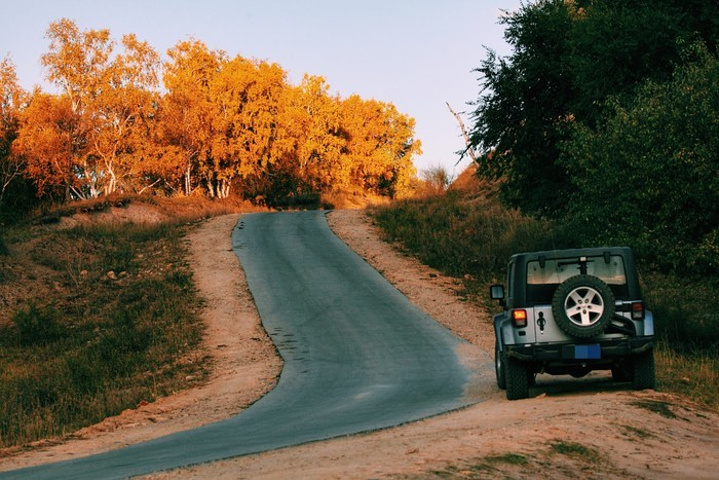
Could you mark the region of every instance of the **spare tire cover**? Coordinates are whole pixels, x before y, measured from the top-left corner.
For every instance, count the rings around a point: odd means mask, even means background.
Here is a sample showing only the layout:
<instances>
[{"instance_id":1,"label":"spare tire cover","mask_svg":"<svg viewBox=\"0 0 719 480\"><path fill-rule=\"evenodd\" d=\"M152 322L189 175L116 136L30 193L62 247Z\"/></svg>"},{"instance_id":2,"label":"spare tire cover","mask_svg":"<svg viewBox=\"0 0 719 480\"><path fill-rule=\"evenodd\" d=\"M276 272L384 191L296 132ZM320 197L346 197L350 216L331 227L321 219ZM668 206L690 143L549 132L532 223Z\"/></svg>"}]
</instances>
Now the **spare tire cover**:
<instances>
[{"instance_id":1,"label":"spare tire cover","mask_svg":"<svg viewBox=\"0 0 719 480\"><path fill-rule=\"evenodd\" d=\"M608 285L598 277L587 275L578 275L568 279L559 285L553 296L552 309L555 321L561 330L571 336L581 338L589 338L601 334L606 328L614 314L614 296Z\"/></svg>"}]
</instances>

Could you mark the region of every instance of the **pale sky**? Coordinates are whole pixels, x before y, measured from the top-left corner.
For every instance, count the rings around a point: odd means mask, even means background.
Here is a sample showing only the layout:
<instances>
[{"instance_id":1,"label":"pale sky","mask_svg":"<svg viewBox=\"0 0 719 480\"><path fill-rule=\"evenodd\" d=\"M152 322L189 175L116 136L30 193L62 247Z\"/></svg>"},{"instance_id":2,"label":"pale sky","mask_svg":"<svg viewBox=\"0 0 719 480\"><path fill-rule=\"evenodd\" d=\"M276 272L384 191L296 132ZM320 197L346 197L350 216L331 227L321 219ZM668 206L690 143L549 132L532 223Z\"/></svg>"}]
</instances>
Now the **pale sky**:
<instances>
[{"instance_id":1,"label":"pale sky","mask_svg":"<svg viewBox=\"0 0 719 480\"><path fill-rule=\"evenodd\" d=\"M73 20L81 30L109 28L112 38L119 42L123 34L133 33L150 44L165 58L167 50L179 41L194 38L203 42L211 49L223 50L229 54L275 62L288 72L291 84L297 84L305 73L324 76L333 92L345 97L353 94L393 103L400 111L416 119L416 137L422 141L424 154L414 161L419 170L441 165L451 174L457 174L469 163L466 159L458 166L455 152L465 147L458 125L444 104L447 100L457 112L471 111L467 103L476 100L480 91L479 75L474 71L486 56L486 46L505 56L510 52L503 38L503 27L497 23L503 10L514 11L520 7L520 0L241 0L0 0L3 21L0 30L0 59L8 56L15 65L21 85L28 90L39 84L48 92L53 89L45 83L40 58L50 45L44 35L50 23L64 17ZM470 121L465 114L465 123L470 127Z\"/></svg>"}]
</instances>

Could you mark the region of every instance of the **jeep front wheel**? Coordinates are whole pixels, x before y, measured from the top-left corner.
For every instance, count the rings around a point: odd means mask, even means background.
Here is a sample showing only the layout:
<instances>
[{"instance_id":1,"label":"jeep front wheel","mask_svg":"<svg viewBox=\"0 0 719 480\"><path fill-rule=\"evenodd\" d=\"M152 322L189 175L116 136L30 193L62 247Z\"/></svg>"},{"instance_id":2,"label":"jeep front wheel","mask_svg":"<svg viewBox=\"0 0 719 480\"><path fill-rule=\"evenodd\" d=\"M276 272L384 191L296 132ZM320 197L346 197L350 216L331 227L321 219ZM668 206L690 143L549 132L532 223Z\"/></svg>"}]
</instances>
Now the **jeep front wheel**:
<instances>
[{"instance_id":1,"label":"jeep front wheel","mask_svg":"<svg viewBox=\"0 0 719 480\"><path fill-rule=\"evenodd\" d=\"M506 389L506 396L508 400L526 399L529 395L529 385L526 365L521 361L503 354L502 357L505 373Z\"/></svg>"},{"instance_id":2,"label":"jeep front wheel","mask_svg":"<svg viewBox=\"0 0 719 480\"><path fill-rule=\"evenodd\" d=\"M579 338L590 338L601 334L606 328L614 314L614 296L609 286L597 277L589 275L577 275L568 279L560 285L555 292L552 302L552 310L557 325L568 335Z\"/></svg>"}]
</instances>

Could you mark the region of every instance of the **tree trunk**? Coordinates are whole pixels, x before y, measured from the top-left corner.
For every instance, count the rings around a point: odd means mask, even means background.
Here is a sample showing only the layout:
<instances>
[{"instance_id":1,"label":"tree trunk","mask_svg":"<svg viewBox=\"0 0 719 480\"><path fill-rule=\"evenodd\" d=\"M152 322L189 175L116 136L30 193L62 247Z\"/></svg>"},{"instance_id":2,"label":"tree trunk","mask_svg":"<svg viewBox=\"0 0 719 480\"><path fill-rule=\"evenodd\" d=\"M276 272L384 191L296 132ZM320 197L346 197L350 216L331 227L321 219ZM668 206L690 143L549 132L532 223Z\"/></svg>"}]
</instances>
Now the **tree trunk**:
<instances>
[{"instance_id":1,"label":"tree trunk","mask_svg":"<svg viewBox=\"0 0 719 480\"><path fill-rule=\"evenodd\" d=\"M185 194L186 196L190 196L192 192L191 189L191 164L188 160L188 163L187 168L185 172L184 179Z\"/></svg>"},{"instance_id":2,"label":"tree trunk","mask_svg":"<svg viewBox=\"0 0 719 480\"><path fill-rule=\"evenodd\" d=\"M478 167L480 166L473 148L472 148L469 136L466 131L464 123L460 115L454 111L448 102L445 102L448 108L457 121L460 127L465 143L466 147L465 151L470 157L473 162ZM460 160L464 156L464 152Z\"/></svg>"},{"instance_id":3,"label":"tree trunk","mask_svg":"<svg viewBox=\"0 0 719 480\"><path fill-rule=\"evenodd\" d=\"M228 198L230 193L231 187L231 182L228 180L221 180L218 184L217 198L223 199Z\"/></svg>"}]
</instances>

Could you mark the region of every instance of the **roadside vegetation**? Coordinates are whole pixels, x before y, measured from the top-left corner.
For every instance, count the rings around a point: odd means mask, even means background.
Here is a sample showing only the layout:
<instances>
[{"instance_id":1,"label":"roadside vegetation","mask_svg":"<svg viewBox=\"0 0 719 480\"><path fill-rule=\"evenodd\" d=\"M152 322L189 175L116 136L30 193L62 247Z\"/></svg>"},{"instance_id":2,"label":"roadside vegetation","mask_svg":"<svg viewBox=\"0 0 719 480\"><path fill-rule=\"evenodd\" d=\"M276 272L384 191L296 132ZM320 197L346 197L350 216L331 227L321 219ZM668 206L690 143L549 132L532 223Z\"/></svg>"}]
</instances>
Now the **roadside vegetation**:
<instances>
[{"instance_id":1,"label":"roadside vegetation","mask_svg":"<svg viewBox=\"0 0 719 480\"><path fill-rule=\"evenodd\" d=\"M72 204L3 230L5 251L0 257L0 296L2 303L0 314L0 448L22 445L41 439L62 436L131 408L203 382L207 373L208 362L200 348L203 329L199 314L202 304L195 291L183 236L199 221L207 216L253 208L249 205L203 201L118 198ZM169 214L165 220L146 223L95 221L68 226L61 223L75 213L103 214L114 208L121 211L131 205L140 206L150 201L154 212Z\"/></svg>"},{"instance_id":2,"label":"roadside vegetation","mask_svg":"<svg viewBox=\"0 0 719 480\"><path fill-rule=\"evenodd\" d=\"M514 478L527 478L539 470L549 477L555 476L559 478L571 470L591 471L595 474L619 478L626 474L613 466L603 453L591 447L581 444L557 439L545 445L539 446L533 451L520 454L514 453L487 456L461 465L452 465L440 470L428 472L421 478L434 479L450 479L459 478L463 479Z\"/></svg>"},{"instance_id":3,"label":"roadside vegetation","mask_svg":"<svg viewBox=\"0 0 719 480\"><path fill-rule=\"evenodd\" d=\"M419 199L405 200L374 209L373 216L389 241L398 242L410 253L434 268L463 282L469 296L485 305L491 311L497 311L497 305L489 300L488 286L493 283L506 283L506 265L510 255L518 252L582 246L582 240L574 235L572 230L552 221L535 219L502 205L497 194L487 193L486 185L472 191L451 188L447 193ZM719 280L714 276L687 278L676 274L656 272L639 258L639 267L644 293L649 309L653 311L659 341L656 352L658 389L684 394L711 408L719 408L719 359L716 354L719 348ZM466 178L457 181L466 182Z\"/></svg>"}]
</instances>

